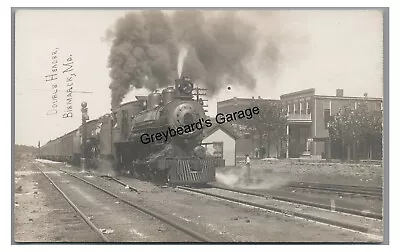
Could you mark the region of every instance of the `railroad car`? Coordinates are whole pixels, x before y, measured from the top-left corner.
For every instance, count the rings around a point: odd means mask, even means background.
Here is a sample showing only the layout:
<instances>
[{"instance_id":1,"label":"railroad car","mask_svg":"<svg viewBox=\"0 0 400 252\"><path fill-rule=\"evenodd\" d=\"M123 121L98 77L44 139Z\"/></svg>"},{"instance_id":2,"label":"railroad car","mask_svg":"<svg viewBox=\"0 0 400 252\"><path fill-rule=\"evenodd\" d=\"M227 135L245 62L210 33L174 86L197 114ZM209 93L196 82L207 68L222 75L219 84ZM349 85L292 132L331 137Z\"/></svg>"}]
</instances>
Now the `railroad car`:
<instances>
[{"instance_id":1,"label":"railroad car","mask_svg":"<svg viewBox=\"0 0 400 252\"><path fill-rule=\"evenodd\" d=\"M78 128L62 136L48 142L40 148L40 158L61 162L69 162L73 164L79 164L81 156L82 150L82 141L81 130L82 129ZM96 128L98 123L97 119L87 122L88 141L87 148L92 149L96 142L91 139L96 138L96 134L93 132ZM88 151L89 154L92 152ZM90 157L93 155L88 155Z\"/></svg>"}]
</instances>

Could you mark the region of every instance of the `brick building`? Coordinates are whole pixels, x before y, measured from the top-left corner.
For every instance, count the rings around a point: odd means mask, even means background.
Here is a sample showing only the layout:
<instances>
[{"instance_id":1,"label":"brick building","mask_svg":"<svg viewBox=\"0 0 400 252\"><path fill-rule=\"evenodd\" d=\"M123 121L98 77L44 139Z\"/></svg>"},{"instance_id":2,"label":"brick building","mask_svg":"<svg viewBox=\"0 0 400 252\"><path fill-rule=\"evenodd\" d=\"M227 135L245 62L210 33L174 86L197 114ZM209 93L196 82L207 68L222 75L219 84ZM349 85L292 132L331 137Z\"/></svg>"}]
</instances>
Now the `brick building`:
<instances>
[{"instance_id":1,"label":"brick building","mask_svg":"<svg viewBox=\"0 0 400 252\"><path fill-rule=\"evenodd\" d=\"M373 110L382 110L382 98L373 98L365 96L361 97L347 97L343 95L343 89L336 89L336 96L318 95L315 94L315 89L307 89L301 91L289 93L280 96L282 104L287 108L288 114L288 119L287 132L289 135L288 147L286 151L289 157L309 156L310 155L325 158L326 153L331 153L333 158L338 158L334 151L330 150L330 145L325 141L329 138L328 125L329 117L338 114L340 108L343 108L347 105L356 107L358 102L367 101L368 109ZM371 156L379 159L381 147L378 147ZM358 153L359 158L368 158L367 153L361 148L362 153Z\"/></svg>"},{"instance_id":2,"label":"brick building","mask_svg":"<svg viewBox=\"0 0 400 252\"><path fill-rule=\"evenodd\" d=\"M304 157L325 158L327 153L331 154L331 158L339 158L339 154L333 149L331 151L331 145L328 141L329 135L327 124L330 117L337 114L339 110L347 105L356 107L358 102L367 101L369 110L383 110L382 98L373 98L365 96L359 97L354 97L344 96L342 88L336 91L336 96L320 95L315 95L315 89L312 88L300 91L284 94L280 96L280 100L267 99L241 98L234 98L217 103L217 113L227 113L251 108L253 104L268 104L272 102L280 102L287 111L287 124L286 129L289 136L288 140L282 147L280 143L269 144L270 150L270 157L275 157L284 156L292 158ZM239 137L236 141L236 151L239 156L249 153L253 153L258 144L259 136L256 135L247 137L240 132L236 132ZM382 146L376 146L372 151L367 151L363 143L359 143L357 156L362 159L381 159L382 153ZM284 149L285 154L278 153L280 149ZM266 146L267 143L261 143Z\"/></svg>"}]
</instances>

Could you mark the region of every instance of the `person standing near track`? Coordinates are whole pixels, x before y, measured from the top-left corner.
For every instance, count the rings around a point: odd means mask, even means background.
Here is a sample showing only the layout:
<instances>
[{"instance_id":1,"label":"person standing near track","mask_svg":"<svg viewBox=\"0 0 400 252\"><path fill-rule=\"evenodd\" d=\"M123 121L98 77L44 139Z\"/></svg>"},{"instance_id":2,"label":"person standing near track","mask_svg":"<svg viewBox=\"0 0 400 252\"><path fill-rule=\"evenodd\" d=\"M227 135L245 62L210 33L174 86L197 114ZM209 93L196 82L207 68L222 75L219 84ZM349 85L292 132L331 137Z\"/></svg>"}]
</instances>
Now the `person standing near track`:
<instances>
[{"instance_id":1,"label":"person standing near track","mask_svg":"<svg viewBox=\"0 0 400 252\"><path fill-rule=\"evenodd\" d=\"M245 158L246 174L246 182L249 183L250 181L250 174L251 176L250 172L251 164L250 164L251 162L249 154L246 154Z\"/></svg>"}]
</instances>

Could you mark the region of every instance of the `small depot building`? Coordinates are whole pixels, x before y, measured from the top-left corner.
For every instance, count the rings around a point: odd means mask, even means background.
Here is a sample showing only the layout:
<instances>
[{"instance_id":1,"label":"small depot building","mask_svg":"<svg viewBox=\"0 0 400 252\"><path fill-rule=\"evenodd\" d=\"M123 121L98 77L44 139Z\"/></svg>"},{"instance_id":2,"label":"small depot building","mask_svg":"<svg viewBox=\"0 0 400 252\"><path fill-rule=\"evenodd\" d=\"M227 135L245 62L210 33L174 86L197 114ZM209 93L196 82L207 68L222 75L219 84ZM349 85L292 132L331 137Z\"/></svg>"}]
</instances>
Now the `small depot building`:
<instances>
[{"instance_id":1,"label":"small depot building","mask_svg":"<svg viewBox=\"0 0 400 252\"><path fill-rule=\"evenodd\" d=\"M238 137L235 133L233 129L230 124L219 124L214 120L212 120L212 126L205 129L203 133L204 137L202 144L206 149L207 153L214 156L223 158L225 161L225 166L236 166L236 140Z\"/></svg>"}]
</instances>

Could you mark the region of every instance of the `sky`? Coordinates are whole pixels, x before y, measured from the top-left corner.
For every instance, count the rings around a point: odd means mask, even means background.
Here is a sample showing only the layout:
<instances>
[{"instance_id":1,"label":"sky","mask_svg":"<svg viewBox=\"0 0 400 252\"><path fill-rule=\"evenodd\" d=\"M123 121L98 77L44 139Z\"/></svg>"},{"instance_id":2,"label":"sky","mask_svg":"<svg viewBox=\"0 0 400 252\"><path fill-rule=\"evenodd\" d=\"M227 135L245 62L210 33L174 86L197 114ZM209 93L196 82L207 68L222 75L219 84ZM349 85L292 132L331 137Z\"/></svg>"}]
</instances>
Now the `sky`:
<instances>
[{"instance_id":1,"label":"sky","mask_svg":"<svg viewBox=\"0 0 400 252\"><path fill-rule=\"evenodd\" d=\"M15 132L16 144L21 144L37 146L38 142L44 143L77 128L81 122L81 101L87 101L90 119L95 119L104 114L110 112L111 100L109 69L107 65L112 42L105 39L107 29L112 28L118 18L123 17L127 11L111 10L20 10L16 13L15 22ZM258 68L249 63L250 70L256 79L256 86L252 91L225 83L217 83L224 86L220 93L209 99L209 116L216 114L216 102L234 97L257 97L277 99L283 94L309 88L315 88L318 95L335 95L336 88L343 88L345 96L361 96L367 92L369 97L383 97L383 23L382 14L378 11L330 10L286 10L284 11L244 11L240 14L255 29L277 42L279 47L279 59L273 72ZM67 80L73 72L73 92L69 110L72 104L72 117L62 118L67 108L67 89L69 88ZM58 68L58 80L51 82L47 81L45 76L52 73L52 53L57 50ZM58 85L57 114L48 114L52 107L52 83ZM123 101L133 100L135 95L144 95L150 91L133 89ZM64 70L72 70L63 74ZM224 87L231 86L230 90Z\"/></svg>"}]
</instances>

